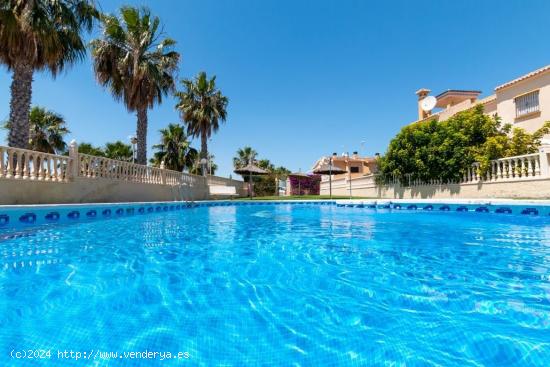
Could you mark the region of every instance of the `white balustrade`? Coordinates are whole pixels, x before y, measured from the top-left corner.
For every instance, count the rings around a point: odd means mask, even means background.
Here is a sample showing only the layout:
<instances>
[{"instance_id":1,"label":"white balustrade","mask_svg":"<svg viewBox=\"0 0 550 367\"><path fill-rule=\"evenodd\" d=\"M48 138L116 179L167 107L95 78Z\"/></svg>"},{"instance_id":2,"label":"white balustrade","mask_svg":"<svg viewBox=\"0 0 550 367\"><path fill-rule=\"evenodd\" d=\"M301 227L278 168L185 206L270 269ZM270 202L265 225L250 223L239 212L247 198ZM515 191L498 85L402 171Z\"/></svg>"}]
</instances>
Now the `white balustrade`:
<instances>
[{"instance_id":1,"label":"white balustrade","mask_svg":"<svg viewBox=\"0 0 550 367\"><path fill-rule=\"evenodd\" d=\"M79 153L78 158L79 169L78 176L90 178L103 178L115 180L120 180L139 183L162 184L173 186L184 185L182 184L193 186L200 183L204 183L204 177L193 175L176 171L136 164L129 162L121 161ZM215 178L219 180L223 178Z\"/></svg>"},{"instance_id":2,"label":"white balustrade","mask_svg":"<svg viewBox=\"0 0 550 367\"><path fill-rule=\"evenodd\" d=\"M131 182L177 186L182 185L191 186L204 185L212 183L237 186L242 185L241 181L212 176L205 177L175 171L142 165L79 153L76 152L76 146L71 146L69 157L16 148L0 146L0 179L32 180L56 182L66 182L71 180L76 176L91 179L106 179Z\"/></svg>"},{"instance_id":3,"label":"white balustrade","mask_svg":"<svg viewBox=\"0 0 550 367\"><path fill-rule=\"evenodd\" d=\"M529 179L541 176L540 153L534 153L519 156L509 157L499 159L491 161L484 178L479 176L480 168L479 163L475 163L467 169L464 176L463 183L483 181L497 182L500 181L509 181L525 179Z\"/></svg>"},{"instance_id":4,"label":"white balustrade","mask_svg":"<svg viewBox=\"0 0 550 367\"><path fill-rule=\"evenodd\" d=\"M463 174L461 180L451 182L455 184L508 181L524 180L550 178L550 175L545 172L550 172L550 167L541 166L541 162L545 165L548 165L548 159L540 161L541 157L545 159L546 151L542 151L544 152L504 158L490 161L488 170L482 175L480 163L476 162L466 169ZM426 180L415 178L411 178L411 174L406 174L404 178L389 177L383 181L384 185L393 186L398 185L404 187L430 185L442 185L450 182L439 179L432 179ZM377 176L376 173L373 178Z\"/></svg>"},{"instance_id":5,"label":"white balustrade","mask_svg":"<svg viewBox=\"0 0 550 367\"><path fill-rule=\"evenodd\" d=\"M0 146L0 178L29 180L67 182L70 178L69 170L72 164L72 158L68 156L63 156L17 148Z\"/></svg>"}]
</instances>

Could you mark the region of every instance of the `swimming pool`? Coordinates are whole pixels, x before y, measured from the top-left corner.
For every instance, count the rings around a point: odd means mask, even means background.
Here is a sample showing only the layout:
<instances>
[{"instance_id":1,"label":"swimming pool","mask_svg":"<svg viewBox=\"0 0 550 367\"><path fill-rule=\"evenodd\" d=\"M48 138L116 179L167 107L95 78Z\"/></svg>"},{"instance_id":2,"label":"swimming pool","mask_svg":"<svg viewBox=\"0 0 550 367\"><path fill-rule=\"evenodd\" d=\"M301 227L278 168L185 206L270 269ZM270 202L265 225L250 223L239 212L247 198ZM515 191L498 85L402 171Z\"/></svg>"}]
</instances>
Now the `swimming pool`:
<instances>
[{"instance_id":1,"label":"swimming pool","mask_svg":"<svg viewBox=\"0 0 550 367\"><path fill-rule=\"evenodd\" d=\"M0 292L0 365L71 365L86 366L185 365L324 365L331 366L390 365L496 366L521 365L544 366L550 361L550 215L507 215L482 211L442 210L402 208L338 206L323 202L314 204L267 203L262 205L237 205L230 203L189 208L178 204L141 205L112 206L108 220L102 220L104 206L48 208L35 211L25 208L10 220L34 212L34 222L17 221L17 226L0 229ZM182 358L141 360L97 353L102 352L154 352L189 353ZM17 360L9 353L50 349L50 358ZM86 352L78 360L67 358L60 361L58 351ZM44 216L55 212L60 220L50 224Z\"/></svg>"}]
</instances>

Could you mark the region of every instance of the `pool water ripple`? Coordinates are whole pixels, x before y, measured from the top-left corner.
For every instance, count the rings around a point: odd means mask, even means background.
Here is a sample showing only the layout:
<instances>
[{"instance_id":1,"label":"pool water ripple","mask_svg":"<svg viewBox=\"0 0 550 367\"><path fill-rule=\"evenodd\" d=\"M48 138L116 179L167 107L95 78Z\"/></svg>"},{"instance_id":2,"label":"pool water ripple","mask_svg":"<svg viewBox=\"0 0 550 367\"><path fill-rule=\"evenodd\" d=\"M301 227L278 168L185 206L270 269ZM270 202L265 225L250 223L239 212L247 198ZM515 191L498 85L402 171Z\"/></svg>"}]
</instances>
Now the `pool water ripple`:
<instances>
[{"instance_id":1,"label":"pool water ripple","mask_svg":"<svg viewBox=\"0 0 550 367\"><path fill-rule=\"evenodd\" d=\"M545 366L550 359L550 218L523 216L451 212L375 211L364 209L329 206L264 205L205 207L121 218L0 232L0 292L0 351L5 354L13 348L134 351L149 350L190 352L190 364L203 366L282 365L360 366L365 365L478 366ZM102 360L94 363L99 366L134 366L135 360ZM149 361L147 365L169 366L171 362ZM64 365L90 365L79 361L64 361Z\"/></svg>"}]
</instances>

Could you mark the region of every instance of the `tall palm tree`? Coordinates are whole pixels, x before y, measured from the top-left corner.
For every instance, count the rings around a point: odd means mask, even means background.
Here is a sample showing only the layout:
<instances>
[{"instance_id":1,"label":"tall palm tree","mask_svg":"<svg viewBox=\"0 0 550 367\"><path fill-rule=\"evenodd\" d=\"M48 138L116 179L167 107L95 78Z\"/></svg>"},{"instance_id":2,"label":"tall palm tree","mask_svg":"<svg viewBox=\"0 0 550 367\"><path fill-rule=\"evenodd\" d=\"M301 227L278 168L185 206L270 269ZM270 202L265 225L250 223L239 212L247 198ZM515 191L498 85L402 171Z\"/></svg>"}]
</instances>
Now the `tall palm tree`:
<instances>
[{"instance_id":1,"label":"tall palm tree","mask_svg":"<svg viewBox=\"0 0 550 367\"><path fill-rule=\"evenodd\" d=\"M201 145L200 158L207 158L208 154L207 141L210 136L219 129L219 121L225 122L227 115L227 110L228 98L222 95L221 91L218 90L215 83L216 77L208 78L205 72L200 72L193 81L189 79L181 80L185 90L180 92L175 92L179 100L175 107L180 113L182 119L187 125L188 135L201 138Z\"/></svg>"},{"instance_id":2,"label":"tall palm tree","mask_svg":"<svg viewBox=\"0 0 550 367\"><path fill-rule=\"evenodd\" d=\"M112 159L123 161L131 162L133 158L133 153L131 145L123 143L122 141L114 141L116 142L106 143L104 151L105 157Z\"/></svg>"},{"instance_id":3,"label":"tall palm tree","mask_svg":"<svg viewBox=\"0 0 550 367\"><path fill-rule=\"evenodd\" d=\"M173 48L175 41L169 38L159 39L162 35L159 28L160 22L159 17L153 17L148 9L124 6L120 10L120 16L106 15L102 16L103 37L91 42L92 53L94 60L94 69L98 82L102 85L109 88L115 99L122 100L128 110L137 113L137 163L146 165L147 131L147 109L162 102L162 98L174 90L174 76L180 56Z\"/></svg>"},{"instance_id":4,"label":"tall palm tree","mask_svg":"<svg viewBox=\"0 0 550 367\"><path fill-rule=\"evenodd\" d=\"M86 52L86 46L80 34L84 30L91 31L94 20L99 15L91 1L85 0L0 0L0 63L5 64L13 73L11 87L10 113L9 117L10 123L8 138L8 145L21 148L27 148L29 141L29 116L31 100L33 75L35 70L49 70L54 77L60 72L84 57Z\"/></svg>"},{"instance_id":5,"label":"tall palm tree","mask_svg":"<svg viewBox=\"0 0 550 367\"><path fill-rule=\"evenodd\" d=\"M152 164L158 167L163 162L166 169L176 170L182 172L184 168L191 169L195 160L198 155L197 151L191 147L184 130L182 126L178 124L170 124L165 128L159 130L161 134L161 143L152 147L158 151L154 153L154 157L151 161Z\"/></svg>"},{"instance_id":6,"label":"tall palm tree","mask_svg":"<svg viewBox=\"0 0 550 367\"><path fill-rule=\"evenodd\" d=\"M71 132L67 129L65 120L62 116L52 111L47 110L42 107L34 106L29 113L29 129L28 136L29 141L24 147L37 151L53 154L62 154L68 146L64 140L65 135ZM3 127L10 130L13 123L8 120Z\"/></svg>"},{"instance_id":7,"label":"tall palm tree","mask_svg":"<svg viewBox=\"0 0 550 367\"><path fill-rule=\"evenodd\" d=\"M254 149L249 146L245 146L244 148L241 148L237 150L236 155L233 159L233 164L235 169L241 168L252 162L256 159L257 155L257 153Z\"/></svg>"}]
</instances>

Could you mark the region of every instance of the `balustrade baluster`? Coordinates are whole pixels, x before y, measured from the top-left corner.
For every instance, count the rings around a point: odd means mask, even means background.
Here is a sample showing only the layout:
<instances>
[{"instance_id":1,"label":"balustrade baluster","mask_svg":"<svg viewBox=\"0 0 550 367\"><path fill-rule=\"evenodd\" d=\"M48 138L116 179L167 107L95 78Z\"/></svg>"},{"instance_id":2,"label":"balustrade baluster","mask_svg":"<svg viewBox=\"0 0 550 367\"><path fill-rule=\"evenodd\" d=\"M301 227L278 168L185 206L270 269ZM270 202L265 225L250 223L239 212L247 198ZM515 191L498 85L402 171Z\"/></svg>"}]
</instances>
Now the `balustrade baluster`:
<instances>
[{"instance_id":1,"label":"balustrade baluster","mask_svg":"<svg viewBox=\"0 0 550 367\"><path fill-rule=\"evenodd\" d=\"M29 169L28 178L31 180L37 180L37 173L36 169L38 157L38 153L32 152L33 153L28 153L29 157L29 163L28 161Z\"/></svg>"},{"instance_id":2,"label":"balustrade baluster","mask_svg":"<svg viewBox=\"0 0 550 367\"><path fill-rule=\"evenodd\" d=\"M60 158L61 162L61 180L62 182L66 182L69 181L70 158Z\"/></svg>"},{"instance_id":3,"label":"balustrade baluster","mask_svg":"<svg viewBox=\"0 0 550 367\"><path fill-rule=\"evenodd\" d=\"M534 175L536 176L540 176L541 174L540 165L540 161L538 156L534 158L535 167L534 170Z\"/></svg>"},{"instance_id":4,"label":"balustrade baluster","mask_svg":"<svg viewBox=\"0 0 550 367\"><path fill-rule=\"evenodd\" d=\"M29 165L30 159L29 154L28 152L24 152L22 158L22 162L24 162L23 170L23 174L22 178L25 179L29 179L30 177L30 169Z\"/></svg>"},{"instance_id":5,"label":"balustrade baluster","mask_svg":"<svg viewBox=\"0 0 550 367\"><path fill-rule=\"evenodd\" d=\"M61 181L64 182L68 182L69 178L68 176L69 164L69 160L65 158L61 158L60 161L61 177Z\"/></svg>"},{"instance_id":6,"label":"balustrade baluster","mask_svg":"<svg viewBox=\"0 0 550 367\"><path fill-rule=\"evenodd\" d=\"M49 165L50 167L50 161L48 157L46 156L42 156L43 164L43 180L45 181L49 181L50 179L50 170Z\"/></svg>"},{"instance_id":7,"label":"balustrade baluster","mask_svg":"<svg viewBox=\"0 0 550 367\"><path fill-rule=\"evenodd\" d=\"M7 149L6 154L7 154L7 158L6 165L7 165L6 170L6 178L12 178L14 174L14 162L13 151L9 149Z\"/></svg>"},{"instance_id":8,"label":"balustrade baluster","mask_svg":"<svg viewBox=\"0 0 550 367\"><path fill-rule=\"evenodd\" d=\"M15 155L15 178L17 179L22 177L22 161L21 163L22 157L22 153L18 151L17 151Z\"/></svg>"},{"instance_id":9,"label":"balustrade baluster","mask_svg":"<svg viewBox=\"0 0 550 367\"><path fill-rule=\"evenodd\" d=\"M52 156L52 171L53 175L52 177L52 181L61 181L60 177L59 176L59 161L56 156Z\"/></svg>"}]
</instances>

